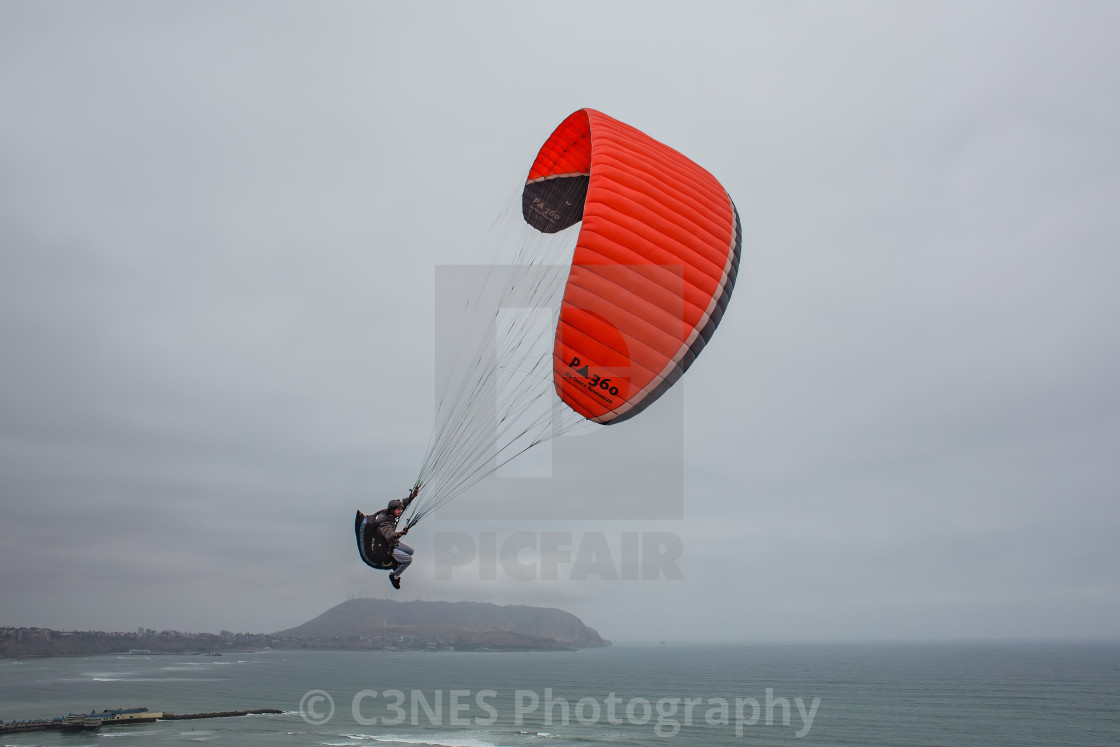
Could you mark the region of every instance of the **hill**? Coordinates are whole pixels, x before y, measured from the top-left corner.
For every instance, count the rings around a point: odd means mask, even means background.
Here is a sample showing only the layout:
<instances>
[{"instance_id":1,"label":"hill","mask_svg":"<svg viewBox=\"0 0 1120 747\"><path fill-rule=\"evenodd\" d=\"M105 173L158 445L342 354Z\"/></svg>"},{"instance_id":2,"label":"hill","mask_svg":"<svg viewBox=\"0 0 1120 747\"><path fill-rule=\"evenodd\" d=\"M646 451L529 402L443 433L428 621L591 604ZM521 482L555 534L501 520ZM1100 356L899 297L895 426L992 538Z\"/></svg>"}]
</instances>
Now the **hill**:
<instances>
[{"instance_id":1,"label":"hill","mask_svg":"<svg viewBox=\"0 0 1120 747\"><path fill-rule=\"evenodd\" d=\"M302 625L273 634L278 638L310 640L368 638L407 635L426 640L457 641L460 645L491 648L587 648L607 646L611 644L572 614L558 609L471 602L431 602L421 601L401 602L383 599L352 599L336 606Z\"/></svg>"}]
</instances>

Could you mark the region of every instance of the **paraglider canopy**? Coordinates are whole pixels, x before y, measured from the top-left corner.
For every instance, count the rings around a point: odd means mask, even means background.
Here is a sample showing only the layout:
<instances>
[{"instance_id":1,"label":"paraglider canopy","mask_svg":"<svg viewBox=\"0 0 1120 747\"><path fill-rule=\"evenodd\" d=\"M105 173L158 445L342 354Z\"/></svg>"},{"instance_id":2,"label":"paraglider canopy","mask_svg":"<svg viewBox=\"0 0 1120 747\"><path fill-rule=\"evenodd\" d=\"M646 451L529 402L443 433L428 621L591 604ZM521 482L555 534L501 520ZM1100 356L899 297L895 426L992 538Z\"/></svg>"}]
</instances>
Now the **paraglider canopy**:
<instances>
[{"instance_id":1,"label":"paraglider canopy","mask_svg":"<svg viewBox=\"0 0 1120 747\"><path fill-rule=\"evenodd\" d=\"M544 233L552 233L582 221L558 320L554 349L554 383L561 401L591 421L606 424L620 422L640 413L682 376L710 339L725 310L735 283L741 245L741 230L734 204L716 178L681 154L632 127L594 110L582 109L567 117L543 145L529 173L521 202L525 221Z\"/></svg>"}]
</instances>

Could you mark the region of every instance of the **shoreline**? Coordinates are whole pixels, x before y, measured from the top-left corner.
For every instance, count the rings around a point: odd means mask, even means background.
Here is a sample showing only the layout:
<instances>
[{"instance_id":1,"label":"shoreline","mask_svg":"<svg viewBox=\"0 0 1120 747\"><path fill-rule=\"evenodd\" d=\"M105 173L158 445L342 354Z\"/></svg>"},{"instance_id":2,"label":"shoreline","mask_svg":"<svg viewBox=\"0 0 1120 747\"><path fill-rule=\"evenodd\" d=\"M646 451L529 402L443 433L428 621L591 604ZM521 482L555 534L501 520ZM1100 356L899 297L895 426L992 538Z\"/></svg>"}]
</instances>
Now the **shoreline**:
<instances>
[{"instance_id":1,"label":"shoreline","mask_svg":"<svg viewBox=\"0 0 1120 747\"><path fill-rule=\"evenodd\" d=\"M227 650L223 654L254 655L252 654L300 653L323 651L365 653L399 653L406 652L429 653L568 653L607 647L535 648L494 648L467 646L460 648L431 648L422 646L406 647L393 647L345 646L325 645L319 646L233 650ZM115 657L134 657L143 658L161 656L188 657L207 657L224 655L193 652L167 651L150 650L142 654L126 651L66 652L54 653L31 653L19 655L0 654L0 662L17 663L24 660L60 658Z\"/></svg>"}]
</instances>

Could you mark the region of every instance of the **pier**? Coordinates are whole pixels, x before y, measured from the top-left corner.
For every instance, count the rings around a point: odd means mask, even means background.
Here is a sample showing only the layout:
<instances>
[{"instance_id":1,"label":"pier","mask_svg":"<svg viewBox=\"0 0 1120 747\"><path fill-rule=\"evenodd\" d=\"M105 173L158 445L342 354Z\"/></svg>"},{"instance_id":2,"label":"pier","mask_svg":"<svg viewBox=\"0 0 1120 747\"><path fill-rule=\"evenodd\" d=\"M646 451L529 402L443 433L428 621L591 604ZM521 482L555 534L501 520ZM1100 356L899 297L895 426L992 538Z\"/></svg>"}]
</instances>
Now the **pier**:
<instances>
[{"instance_id":1,"label":"pier","mask_svg":"<svg viewBox=\"0 0 1120 747\"><path fill-rule=\"evenodd\" d=\"M23 720L0 722L0 735L43 731L80 732L97 731L104 727L108 728L169 720L184 720L235 717L268 714L281 714L282 710L266 708L229 711L217 711L188 714L176 714L164 712L152 712L145 709L120 709L113 711L104 711L100 714L93 713L89 715L75 714L49 719Z\"/></svg>"}]
</instances>

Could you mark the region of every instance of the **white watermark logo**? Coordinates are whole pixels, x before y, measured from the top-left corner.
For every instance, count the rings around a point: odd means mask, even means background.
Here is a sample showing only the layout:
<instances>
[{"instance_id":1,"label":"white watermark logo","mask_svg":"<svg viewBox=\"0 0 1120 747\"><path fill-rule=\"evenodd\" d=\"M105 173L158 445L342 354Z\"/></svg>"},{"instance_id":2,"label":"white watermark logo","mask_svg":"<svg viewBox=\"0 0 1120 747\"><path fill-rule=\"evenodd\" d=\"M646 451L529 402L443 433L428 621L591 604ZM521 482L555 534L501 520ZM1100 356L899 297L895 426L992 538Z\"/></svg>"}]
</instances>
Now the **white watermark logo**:
<instances>
[{"instance_id":1,"label":"white watermark logo","mask_svg":"<svg viewBox=\"0 0 1120 747\"><path fill-rule=\"evenodd\" d=\"M808 700L775 696L773 688L766 688L764 697L662 697L655 700L643 697L622 698L612 692L604 698L586 697L574 699L557 696L551 687L540 691L518 689L511 694L489 689L476 690L456 689L446 691L360 690L351 699L351 716L359 726L468 727L491 726L501 719L511 720L513 725L580 726L613 725L649 726L656 737L668 738L677 736L683 727L697 726L733 729L736 736L743 737L748 726L790 727L798 739L810 733L822 699L816 696ZM311 690L300 701L300 714L310 725L321 726L331 720L335 712L332 696L321 690ZM330 704L325 714L319 707Z\"/></svg>"},{"instance_id":2,"label":"white watermark logo","mask_svg":"<svg viewBox=\"0 0 1120 747\"><path fill-rule=\"evenodd\" d=\"M306 692L300 700L299 709L300 715L307 723L317 726L324 725L333 718L335 711L335 704L331 695L324 691L316 689Z\"/></svg>"},{"instance_id":3,"label":"white watermark logo","mask_svg":"<svg viewBox=\"0 0 1120 747\"><path fill-rule=\"evenodd\" d=\"M435 537L435 576L437 580L454 580L457 570L459 577L476 575L477 580L494 581L501 577L519 581L589 580L622 581L684 580L679 563L683 554L683 542L680 536L670 532L623 532L619 533L554 531L544 532L519 531L502 536L495 532L479 532L477 537L465 532L436 532Z\"/></svg>"},{"instance_id":4,"label":"white watermark logo","mask_svg":"<svg viewBox=\"0 0 1120 747\"><path fill-rule=\"evenodd\" d=\"M462 520L568 520L575 516L594 516L600 520L680 520L684 515L684 415L683 382L678 382L640 415L641 427L608 428L595 426L585 429L572 425L578 421L591 426L554 394L553 350L565 333L557 324L562 295L571 265L520 265L438 266L435 278L435 381L454 386L436 386L436 412L464 413L457 426L474 434L472 442L488 446L474 457L496 468L476 484L469 511L453 502L441 509L441 517ZM671 318L684 318L685 296L683 276L671 267L663 279L670 284L664 312ZM622 370L609 382L591 361L579 361L588 371L588 395L611 395L611 388L619 389ZM634 268L598 266L598 274L623 284L633 276ZM586 468L589 460L607 468L593 488L589 488ZM621 492L641 500L607 500L603 497ZM469 409L455 410L458 395L469 399ZM531 492L533 500L508 499ZM522 292L549 287L552 293ZM506 464L505 456L519 455Z\"/></svg>"}]
</instances>

